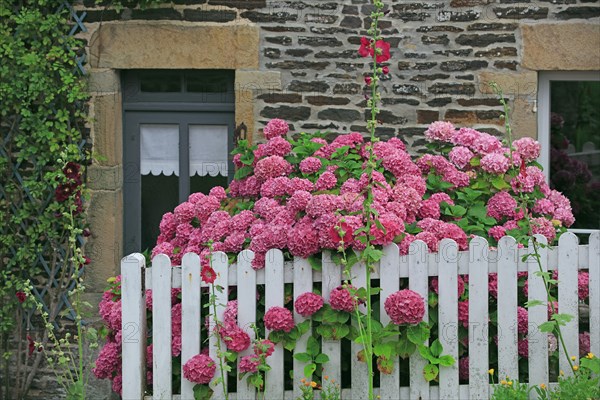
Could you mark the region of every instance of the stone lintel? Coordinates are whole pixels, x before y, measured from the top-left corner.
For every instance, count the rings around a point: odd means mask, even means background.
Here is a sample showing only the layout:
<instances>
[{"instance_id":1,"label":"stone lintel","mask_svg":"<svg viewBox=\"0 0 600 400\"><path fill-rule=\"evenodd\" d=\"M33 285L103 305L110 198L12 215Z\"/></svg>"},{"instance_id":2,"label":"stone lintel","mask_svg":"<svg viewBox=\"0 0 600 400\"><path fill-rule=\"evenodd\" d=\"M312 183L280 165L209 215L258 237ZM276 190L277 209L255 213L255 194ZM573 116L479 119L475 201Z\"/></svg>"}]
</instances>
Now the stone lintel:
<instances>
[{"instance_id":1,"label":"stone lintel","mask_svg":"<svg viewBox=\"0 0 600 400\"><path fill-rule=\"evenodd\" d=\"M589 22L566 23L562 22L557 24L541 24L521 25L521 31L523 43L523 57L521 65L526 68L533 70L600 70L600 25L596 22Z\"/></svg>"},{"instance_id":2,"label":"stone lintel","mask_svg":"<svg viewBox=\"0 0 600 400\"><path fill-rule=\"evenodd\" d=\"M130 69L258 69L259 65L258 45L259 41L259 28L255 25L238 23L211 25L207 24L195 25L179 22L131 21L129 22L108 22L101 25L91 38L90 45L91 66L95 68Z\"/></svg>"}]
</instances>

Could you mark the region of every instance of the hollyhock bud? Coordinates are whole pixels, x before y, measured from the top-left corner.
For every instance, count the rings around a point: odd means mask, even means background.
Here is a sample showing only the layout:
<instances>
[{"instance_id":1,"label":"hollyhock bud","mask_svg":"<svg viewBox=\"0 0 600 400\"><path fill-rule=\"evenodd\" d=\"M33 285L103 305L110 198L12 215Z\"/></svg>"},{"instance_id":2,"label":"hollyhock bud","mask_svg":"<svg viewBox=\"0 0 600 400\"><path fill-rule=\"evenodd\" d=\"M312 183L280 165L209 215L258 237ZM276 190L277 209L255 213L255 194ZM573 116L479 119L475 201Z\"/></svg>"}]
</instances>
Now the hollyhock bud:
<instances>
[{"instance_id":1,"label":"hollyhock bud","mask_svg":"<svg viewBox=\"0 0 600 400\"><path fill-rule=\"evenodd\" d=\"M22 291L17 291L16 294L17 300L18 298L19 303L23 303L26 299L27 295Z\"/></svg>"},{"instance_id":2,"label":"hollyhock bud","mask_svg":"<svg viewBox=\"0 0 600 400\"><path fill-rule=\"evenodd\" d=\"M372 82L372 78L369 76L365 76L367 77L364 77L365 84L369 86L370 86Z\"/></svg>"},{"instance_id":3,"label":"hollyhock bud","mask_svg":"<svg viewBox=\"0 0 600 400\"><path fill-rule=\"evenodd\" d=\"M387 66L383 66L385 67L382 67L382 73L385 75L389 74L389 68Z\"/></svg>"}]
</instances>

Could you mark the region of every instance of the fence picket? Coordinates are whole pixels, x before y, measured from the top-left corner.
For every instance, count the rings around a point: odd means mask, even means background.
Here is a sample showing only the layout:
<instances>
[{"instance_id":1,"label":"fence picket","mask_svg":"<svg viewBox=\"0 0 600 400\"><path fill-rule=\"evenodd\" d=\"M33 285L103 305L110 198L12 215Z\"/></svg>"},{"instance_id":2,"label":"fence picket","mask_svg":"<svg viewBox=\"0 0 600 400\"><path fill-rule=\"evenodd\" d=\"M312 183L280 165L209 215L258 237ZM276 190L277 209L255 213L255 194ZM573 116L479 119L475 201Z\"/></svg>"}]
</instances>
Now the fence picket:
<instances>
[{"instance_id":1,"label":"fence picket","mask_svg":"<svg viewBox=\"0 0 600 400\"><path fill-rule=\"evenodd\" d=\"M489 377L488 372L489 366L488 343L488 277L489 249L487 239L476 237L471 240L469 247L469 359L469 399L489 399Z\"/></svg>"},{"instance_id":2,"label":"fence picket","mask_svg":"<svg viewBox=\"0 0 600 400\"><path fill-rule=\"evenodd\" d=\"M284 303L284 266L283 253L277 249L267 251L265 266L265 309L267 312L270 307L275 306L283 307ZM280 399L284 398L284 349L281 343L275 345L275 350L269 360L271 370L267 372L265 386L265 395L267 399Z\"/></svg>"},{"instance_id":3,"label":"fence picket","mask_svg":"<svg viewBox=\"0 0 600 400\"><path fill-rule=\"evenodd\" d=\"M364 399L368 399L369 389L368 367L366 363L372 361L367 359L366 362L361 362L357 356L358 353L363 349L363 345L353 341L351 344L352 353L351 354L351 365L352 369L351 373L353 397ZM357 288L366 288L366 265L360 261L352 267L351 273L352 285ZM361 313L366 314L366 307L363 305L359 305L358 308ZM358 325L355 326L358 331Z\"/></svg>"},{"instance_id":4,"label":"fence picket","mask_svg":"<svg viewBox=\"0 0 600 400\"><path fill-rule=\"evenodd\" d=\"M399 290L400 271L398 267L399 263L399 250L397 245L393 243L384 248L383 255L380 261L380 285L381 289L380 304L380 322L385 326L391 321L386 312L384 307L385 301L389 295ZM400 396L400 382L399 359L395 358L392 374L380 374L380 393L381 399L388 400L398 399Z\"/></svg>"},{"instance_id":5,"label":"fence picket","mask_svg":"<svg viewBox=\"0 0 600 400\"><path fill-rule=\"evenodd\" d=\"M238 325L250 335L251 340L255 340L255 332L251 325L256 323L256 310L257 302L256 295L257 291L256 284L256 273L251 264L255 254L249 250L244 250L238 255L237 262L237 270L238 320ZM247 375L242 379L238 379L237 386L237 398L247 400L255 398L255 388L247 383ZM238 362L244 356L253 354L253 348L251 347L238 354Z\"/></svg>"},{"instance_id":6,"label":"fence picket","mask_svg":"<svg viewBox=\"0 0 600 400\"><path fill-rule=\"evenodd\" d=\"M143 255L136 253L123 258L121 262L121 283L122 295L121 299L122 311L122 371L123 381L128 383L123 385L122 396L124 400L136 400L143 397L145 380L146 330L146 323L145 296L142 284L142 271L145 265L145 259Z\"/></svg>"},{"instance_id":7,"label":"fence picket","mask_svg":"<svg viewBox=\"0 0 600 400\"><path fill-rule=\"evenodd\" d=\"M440 367L439 380L440 398L450 400L459 399L458 345L458 274L458 247L455 241L449 239L445 239L441 241L439 249L439 268L438 291L439 295L438 306L438 325L441 330L438 335L444 350L444 354L451 355L457 361L451 367Z\"/></svg>"},{"instance_id":8,"label":"fence picket","mask_svg":"<svg viewBox=\"0 0 600 400\"><path fill-rule=\"evenodd\" d=\"M228 291L229 287L228 276L228 259L226 254L222 252L214 252L211 257L211 266L214 270L216 274L216 278L213 284L215 291L215 301L217 320L222 322L225 309L228 298ZM214 330L216 325L214 320L211 316L209 324L209 352L210 356L217 364L217 368L215 374L215 378L221 378L221 373L217 354L219 345L223 353L226 349L225 344ZM213 391L213 398L217 400L225 398L223 386L227 386L227 374L224 373L224 383L215 384L215 380L210 384ZM210 314L213 315L213 308L211 305Z\"/></svg>"},{"instance_id":9,"label":"fence picket","mask_svg":"<svg viewBox=\"0 0 600 400\"><path fill-rule=\"evenodd\" d=\"M498 376L503 378L508 376L514 379L518 378L518 346L517 303L517 247L516 240L509 236L505 236L498 242L498 266L497 281L498 285L497 306L498 340Z\"/></svg>"},{"instance_id":10,"label":"fence picket","mask_svg":"<svg viewBox=\"0 0 600 400\"><path fill-rule=\"evenodd\" d=\"M590 352L600 357L600 232L595 232L590 235L589 244L589 307L590 345Z\"/></svg>"},{"instance_id":11,"label":"fence picket","mask_svg":"<svg viewBox=\"0 0 600 400\"><path fill-rule=\"evenodd\" d=\"M579 318L578 301L578 238L572 232L566 232L559 239L559 246L558 279L559 283L558 292L558 304L559 308L558 313L563 314L570 314L573 318L566 325L561 327L563 337L567 350L569 356L579 356L579 346L578 323ZM565 356L562 346L559 346L559 365L561 370L563 370L566 376L571 376L573 373Z\"/></svg>"},{"instance_id":12,"label":"fence picket","mask_svg":"<svg viewBox=\"0 0 600 400\"><path fill-rule=\"evenodd\" d=\"M423 297L425 304L425 313L423 318L424 322L429 320L428 311L428 271L427 267L428 255L428 249L426 244L420 240L412 242L409 248L409 289L418 293ZM424 379L423 370L427 362L417 351L410 356L410 399L421 399L426 400L430 398L429 387L429 383Z\"/></svg>"},{"instance_id":13,"label":"fence picket","mask_svg":"<svg viewBox=\"0 0 600 400\"><path fill-rule=\"evenodd\" d=\"M342 268L334 263L331 258L331 253L328 251L324 251L322 257L322 290L323 296L326 302L329 302L329 298L331 291L340 285L342 277ZM328 340L322 340L322 348L324 353L329 355L331 365L328 367L328 375L337 382L341 383L341 345L340 341Z\"/></svg>"},{"instance_id":14,"label":"fence picket","mask_svg":"<svg viewBox=\"0 0 600 400\"><path fill-rule=\"evenodd\" d=\"M294 260L294 276L293 289L294 303L301 294L308 292L312 292L313 284L312 268L308 260L297 257ZM294 378L293 381L293 388L294 398L301 398L301 393L299 379L304 376L304 368L306 364L294 358L293 363ZM306 352L308 339L311 335L311 330L310 330L298 339L293 354ZM294 322L297 325L303 322L307 319L297 313L294 307ZM326 371L329 364L325 364L324 367ZM306 379L311 380L309 375Z\"/></svg>"},{"instance_id":15,"label":"fence picket","mask_svg":"<svg viewBox=\"0 0 600 400\"><path fill-rule=\"evenodd\" d=\"M195 384L189 381L183 377L183 365L191 358L200 352L200 341L201 315L200 292L201 281L200 270L200 259L198 255L193 253L188 253L183 256L182 263L182 280L181 284L182 306L182 330L181 343L182 347L181 354L182 375L181 384L181 397L183 400L194 399L193 388Z\"/></svg>"},{"instance_id":16,"label":"fence picket","mask_svg":"<svg viewBox=\"0 0 600 400\"><path fill-rule=\"evenodd\" d=\"M542 383L547 384L549 379L548 372L548 334L539 331L539 325L548 320L548 313L547 294L544 285L544 279L536 274L540 269L534 257L529 257L526 262L528 269L528 301L541 300L543 304L539 306L528 307L528 338L529 381L538 385ZM536 236L536 240L541 244L537 247L543 272L546 272L548 268L547 260L548 256L547 248L544 246L547 242L545 237ZM533 254L533 248L530 240L530 245L528 248L528 254ZM531 398L538 398L530 393Z\"/></svg>"},{"instance_id":17,"label":"fence picket","mask_svg":"<svg viewBox=\"0 0 600 400\"><path fill-rule=\"evenodd\" d=\"M152 262L152 285L153 307L152 331L153 345L153 395L154 399L170 399L172 395L172 347L171 343L172 337L171 298L171 273L172 269L170 260L166 255L160 254L155 256Z\"/></svg>"}]
</instances>

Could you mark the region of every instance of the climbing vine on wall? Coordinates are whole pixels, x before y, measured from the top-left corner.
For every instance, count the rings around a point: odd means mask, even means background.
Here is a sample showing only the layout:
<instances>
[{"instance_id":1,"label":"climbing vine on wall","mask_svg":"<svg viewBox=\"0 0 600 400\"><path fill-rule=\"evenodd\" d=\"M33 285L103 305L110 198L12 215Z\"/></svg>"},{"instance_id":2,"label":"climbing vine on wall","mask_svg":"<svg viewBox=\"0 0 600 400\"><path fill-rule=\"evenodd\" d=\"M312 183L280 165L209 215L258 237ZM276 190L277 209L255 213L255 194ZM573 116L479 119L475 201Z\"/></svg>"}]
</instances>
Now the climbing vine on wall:
<instances>
[{"instance_id":1,"label":"climbing vine on wall","mask_svg":"<svg viewBox=\"0 0 600 400\"><path fill-rule=\"evenodd\" d=\"M26 280L31 279L35 284L33 295L42 301L53 322L58 320L60 310L69 307L68 291L73 277L86 262L79 249L81 242L72 243L74 234L84 234L84 194L85 166L88 160L84 128L87 96L84 80L76 61L83 51L82 42L69 34L73 32L72 8L65 1L36 0L25 2L0 2L0 9L0 124L0 281L0 333L2 337L4 398L20 398L24 396L41 359L30 346L33 340L44 340L44 333L36 332L30 318L22 318L28 314L22 289ZM9 373L8 367L17 369Z\"/></svg>"}]
</instances>

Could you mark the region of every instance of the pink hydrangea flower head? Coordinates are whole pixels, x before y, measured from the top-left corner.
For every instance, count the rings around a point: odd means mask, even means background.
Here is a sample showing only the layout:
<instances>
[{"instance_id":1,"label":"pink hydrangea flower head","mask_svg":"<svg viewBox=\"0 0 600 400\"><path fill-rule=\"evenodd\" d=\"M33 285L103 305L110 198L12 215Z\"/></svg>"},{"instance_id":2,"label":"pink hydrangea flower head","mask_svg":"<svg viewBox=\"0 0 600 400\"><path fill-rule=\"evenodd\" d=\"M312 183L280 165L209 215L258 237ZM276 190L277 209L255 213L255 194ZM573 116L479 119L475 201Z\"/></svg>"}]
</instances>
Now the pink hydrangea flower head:
<instances>
[{"instance_id":1,"label":"pink hydrangea flower head","mask_svg":"<svg viewBox=\"0 0 600 400\"><path fill-rule=\"evenodd\" d=\"M219 333L221 337L225 343L227 349L236 352L240 352L245 350L251 345L251 340L248 334L242 329L236 325L231 323L227 324L220 329Z\"/></svg>"},{"instance_id":2,"label":"pink hydrangea flower head","mask_svg":"<svg viewBox=\"0 0 600 400\"><path fill-rule=\"evenodd\" d=\"M482 155L487 155L485 154L500 152L502 148L501 142L495 137L489 134L485 133L480 133L480 136L473 142L472 147L476 152Z\"/></svg>"},{"instance_id":3,"label":"pink hydrangea flower head","mask_svg":"<svg viewBox=\"0 0 600 400\"><path fill-rule=\"evenodd\" d=\"M371 243L378 245L386 245L392 243L396 236L397 236L404 232L404 225L403 221L398 218L395 214L391 213L383 213L379 215L379 221L385 230L385 232L375 225L371 227L371 233L374 237Z\"/></svg>"},{"instance_id":4,"label":"pink hydrangea flower head","mask_svg":"<svg viewBox=\"0 0 600 400\"><path fill-rule=\"evenodd\" d=\"M469 165L471 160L474 156L474 153L466 147L462 146L454 146L448 155L451 162L458 168L463 169Z\"/></svg>"},{"instance_id":5,"label":"pink hydrangea flower head","mask_svg":"<svg viewBox=\"0 0 600 400\"><path fill-rule=\"evenodd\" d=\"M275 344L269 340L268 339L264 339L259 341L254 345L254 353L257 355L265 354L265 357L268 357L274 353L275 348Z\"/></svg>"},{"instance_id":6,"label":"pink hydrangea flower head","mask_svg":"<svg viewBox=\"0 0 600 400\"><path fill-rule=\"evenodd\" d=\"M425 304L423 298L417 293L408 289L404 289L389 295L385 301L384 308L393 323L397 325L414 325L420 323L423 319L425 312Z\"/></svg>"},{"instance_id":7,"label":"pink hydrangea flower head","mask_svg":"<svg viewBox=\"0 0 600 400\"><path fill-rule=\"evenodd\" d=\"M513 146L516 151L525 162L530 162L535 160L540 156L541 147L540 143L533 139L529 137L526 137L513 141Z\"/></svg>"},{"instance_id":8,"label":"pink hydrangea flower head","mask_svg":"<svg viewBox=\"0 0 600 400\"><path fill-rule=\"evenodd\" d=\"M104 379L111 378L114 373L118 371L121 364L121 350L116 342L107 342L101 349L95 364L95 366L92 370L93 374L99 379Z\"/></svg>"},{"instance_id":9,"label":"pink hydrangea flower head","mask_svg":"<svg viewBox=\"0 0 600 400\"><path fill-rule=\"evenodd\" d=\"M327 171L321 174L315 183L315 188L317 191L328 190L335 188L337 184L337 179L334 173Z\"/></svg>"},{"instance_id":10,"label":"pink hydrangea flower head","mask_svg":"<svg viewBox=\"0 0 600 400\"><path fill-rule=\"evenodd\" d=\"M241 358L239 362L238 369L240 373L253 373L257 372L260 362L260 358L255 355L248 355Z\"/></svg>"},{"instance_id":11,"label":"pink hydrangea flower head","mask_svg":"<svg viewBox=\"0 0 600 400\"><path fill-rule=\"evenodd\" d=\"M220 201L221 201L228 197L224 188L220 186L218 186L211 188L208 195L213 196L219 200Z\"/></svg>"},{"instance_id":12,"label":"pink hydrangea flower head","mask_svg":"<svg viewBox=\"0 0 600 400\"><path fill-rule=\"evenodd\" d=\"M452 138L455 134L456 129L452 123L444 121L437 121L430 124L428 128L425 132L425 137L430 141L437 141L450 142Z\"/></svg>"},{"instance_id":13,"label":"pink hydrangea flower head","mask_svg":"<svg viewBox=\"0 0 600 400\"><path fill-rule=\"evenodd\" d=\"M580 357L582 357L586 355L590 352L590 333L586 331L587 332L580 333L579 336L579 349Z\"/></svg>"},{"instance_id":14,"label":"pink hydrangea flower head","mask_svg":"<svg viewBox=\"0 0 600 400\"><path fill-rule=\"evenodd\" d=\"M317 172L321 169L322 165L322 163L320 159L316 157L308 157L306 158L300 162L299 167L300 171L305 174L312 174Z\"/></svg>"},{"instance_id":15,"label":"pink hydrangea flower head","mask_svg":"<svg viewBox=\"0 0 600 400\"><path fill-rule=\"evenodd\" d=\"M269 140L275 137L280 136L286 135L289 130L289 125L285 121L281 119L276 118L271 120L270 120L264 128L263 131L266 139Z\"/></svg>"},{"instance_id":16,"label":"pink hydrangea flower head","mask_svg":"<svg viewBox=\"0 0 600 400\"><path fill-rule=\"evenodd\" d=\"M480 162L481 168L485 171L489 173L496 174L502 174L506 173L510 166L510 162L508 158L501 154L497 153L489 153L482 157Z\"/></svg>"},{"instance_id":17,"label":"pink hydrangea flower head","mask_svg":"<svg viewBox=\"0 0 600 400\"><path fill-rule=\"evenodd\" d=\"M123 379L122 374L119 373L119 374L115 376L112 382L112 390L116 393L120 395L122 394L122 387Z\"/></svg>"},{"instance_id":18,"label":"pink hydrangea flower head","mask_svg":"<svg viewBox=\"0 0 600 400\"><path fill-rule=\"evenodd\" d=\"M186 362L183 367L183 374L185 378L194 383L201 384L209 384L215 374L216 368L216 364L213 359L209 356L201 353L193 357Z\"/></svg>"},{"instance_id":19,"label":"pink hydrangea flower head","mask_svg":"<svg viewBox=\"0 0 600 400\"><path fill-rule=\"evenodd\" d=\"M238 302L237 300L231 300L229 301L228 301L224 312L223 319L223 320L226 325L233 324L237 324Z\"/></svg>"},{"instance_id":20,"label":"pink hydrangea flower head","mask_svg":"<svg viewBox=\"0 0 600 400\"><path fill-rule=\"evenodd\" d=\"M553 241L556 236L556 229L550 220L542 217L537 218L531 218L530 224L533 234L540 234L546 237L549 243Z\"/></svg>"},{"instance_id":21,"label":"pink hydrangea flower head","mask_svg":"<svg viewBox=\"0 0 600 400\"><path fill-rule=\"evenodd\" d=\"M469 379L469 358L470 357L466 356L460 358L458 363L459 367L459 379L463 381L465 381Z\"/></svg>"},{"instance_id":22,"label":"pink hydrangea flower head","mask_svg":"<svg viewBox=\"0 0 600 400\"><path fill-rule=\"evenodd\" d=\"M461 297L465 290L465 282L462 278L462 277L458 276L457 279L457 288L458 292L456 296ZM431 287L433 291L437 294L439 293L438 277L433 277L431 281Z\"/></svg>"},{"instance_id":23,"label":"pink hydrangea flower head","mask_svg":"<svg viewBox=\"0 0 600 400\"><path fill-rule=\"evenodd\" d=\"M348 289L342 286L339 286L331 291L329 301L331 308L335 310L349 312L353 312L357 306L358 302L356 298L352 295Z\"/></svg>"},{"instance_id":24,"label":"pink hydrangea flower head","mask_svg":"<svg viewBox=\"0 0 600 400\"><path fill-rule=\"evenodd\" d=\"M183 202L176 207L174 211L175 218L179 224L185 223L189 223L195 217L195 213L194 204L187 202Z\"/></svg>"},{"instance_id":25,"label":"pink hydrangea flower head","mask_svg":"<svg viewBox=\"0 0 600 400\"><path fill-rule=\"evenodd\" d=\"M495 227L491 227L488 231L488 235L497 241L499 241L502 237L506 236L506 229L502 226L493 226Z\"/></svg>"},{"instance_id":26,"label":"pink hydrangea flower head","mask_svg":"<svg viewBox=\"0 0 600 400\"><path fill-rule=\"evenodd\" d=\"M578 279L578 295L580 300L584 300L588 298L589 296L589 273L587 272L579 272Z\"/></svg>"},{"instance_id":27,"label":"pink hydrangea flower head","mask_svg":"<svg viewBox=\"0 0 600 400\"><path fill-rule=\"evenodd\" d=\"M159 226L161 234L165 235L166 237L171 238L175 234L177 225L177 221L174 214L170 212L164 214L161 221Z\"/></svg>"},{"instance_id":28,"label":"pink hydrangea flower head","mask_svg":"<svg viewBox=\"0 0 600 400\"><path fill-rule=\"evenodd\" d=\"M463 301L459 301L458 304L458 319L461 324L466 328L468 328L469 324L469 302L470 301L467 300Z\"/></svg>"},{"instance_id":29,"label":"pink hydrangea flower head","mask_svg":"<svg viewBox=\"0 0 600 400\"><path fill-rule=\"evenodd\" d=\"M280 331L289 332L293 329L294 325L293 316L291 312L287 309L282 307L273 306L265 313L264 318L265 327L272 331Z\"/></svg>"},{"instance_id":30,"label":"pink hydrangea flower head","mask_svg":"<svg viewBox=\"0 0 600 400\"><path fill-rule=\"evenodd\" d=\"M436 201L431 199L427 199L422 202L419 211L419 216L422 218L432 218L436 219L440 218L441 213L440 208L440 204Z\"/></svg>"},{"instance_id":31,"label":"pink hydrangea flower head","mask_svg":"<svg viewBox=\"0 0 600 400\"><path fill-rule=\"evenodd\" d=\"M315 313L322 308L324 302L322 297L314 293L310 292L307 292L300 295L295 301L294 305L297 313L304 317L309 317Z\"/></svg>"},{"instance_id":32,"label":"pink hydrangea flower head","mask_svg":"<svg viewBox=\"0 0 600 400\"><path fill-rule=\"evenodd\" d=\"M502 191L497 193L488 200L487 207L487 215L491 216L497 220L501 220L504 216L505 217L511 218L515 216L515 210L517 207L517 203L515 199L506 191Z\"/></svg>"},{"instance_id":33,"label":"pink hydrangea flower head","mask_svg":"<svg viewBox=\"0 0 600 400\"><path fill-rule=\"evenodd\" d=\"M264 197L274 198L283 196L287 194L290 183L290 179L287 177L280 176L282 177L271 178L267 179L262 185L260 190L260 194Z\"/></svg>"},{"instance_id":34,"label":"pink hydrangea flower head","mask_svg":"<svg viewBox=\"0 0 600 400\"><path fill-rule=\"evenodd\" d=\"M518 352L519 356L524 358L528 358L528 338L518 339Z\"/></svg>"},{"instance_id":35,"label":"pink hydrangea flower head","mask_svg":"<svg viewBox=\"0 0 600 400\"><path fill-rule=\"evenodd\" d=\"M517 310L518 332L518 333L523 334L527 334L528 332L528 311L524 308L518 305Z\"/></svg>"},{"instance_id":36,"label":"pink hydrangea flower head","mask_svg":"<svg viewBox=\"0 0 600 400\"><path fill-rule=\"evenodd\" d=\"M270 178L275 178L281 176L286 176L292 171L292 167L289 162L280 156L268 156L258 161L255 168L254 173L257 179L263 182Z\"/></svg>"},{"instance_id":37,"label":"pink hydrangea flower head","mask_svg":"<svg viewBox=\"0 0 600 400\"><path fill-rule=\"evenodd\" d=\"M290 143L284 138L280 136L276 136L267 142L264 147L264 155L267 156L275 155L283 157L289 154L292 148Z\"/></svg>"},{"instance_id":38,"label":"pink hydrangea flower head","mask_svg":"<svg viewBox=\"0 0 600 400\"><path fill-rule=\"evenodd\" d=\"M453 144L464 146L469 148L473 150L473 146L476 140L480 138L483 134L483 133L471 128L466 128L464 127L459 129L457 133L453 136L451 140Z\"/></svg>"}]
</instances>

